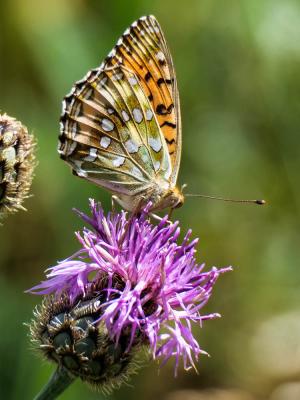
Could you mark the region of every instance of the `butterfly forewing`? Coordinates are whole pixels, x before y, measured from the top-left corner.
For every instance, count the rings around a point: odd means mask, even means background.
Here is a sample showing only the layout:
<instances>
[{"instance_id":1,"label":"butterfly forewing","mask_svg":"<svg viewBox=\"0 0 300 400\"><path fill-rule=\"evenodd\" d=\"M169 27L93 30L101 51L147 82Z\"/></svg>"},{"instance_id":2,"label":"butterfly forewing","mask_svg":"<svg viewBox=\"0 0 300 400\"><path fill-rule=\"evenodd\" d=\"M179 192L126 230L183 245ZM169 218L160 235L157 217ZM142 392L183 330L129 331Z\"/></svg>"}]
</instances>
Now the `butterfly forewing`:
<instances>
[{"instance_id":1,"label":"butterfly forewing","mask_svg":"<svg viewBox=\"0 0 300 400\"><path fill-rule=\"evenodd\" d=\"M177 84L173 62L162 31L155 17L151 16L146 16L133 23L129 29L127 29L105 61L105 67L109 67L113 65L120 64L139 75L144 92L149 99L152 105L162 132L166 141L172 164L172 174L171 179L174 184L177 179L181 153L181 123L179 97L177 88Z\"/></svg>"}]
</instances>

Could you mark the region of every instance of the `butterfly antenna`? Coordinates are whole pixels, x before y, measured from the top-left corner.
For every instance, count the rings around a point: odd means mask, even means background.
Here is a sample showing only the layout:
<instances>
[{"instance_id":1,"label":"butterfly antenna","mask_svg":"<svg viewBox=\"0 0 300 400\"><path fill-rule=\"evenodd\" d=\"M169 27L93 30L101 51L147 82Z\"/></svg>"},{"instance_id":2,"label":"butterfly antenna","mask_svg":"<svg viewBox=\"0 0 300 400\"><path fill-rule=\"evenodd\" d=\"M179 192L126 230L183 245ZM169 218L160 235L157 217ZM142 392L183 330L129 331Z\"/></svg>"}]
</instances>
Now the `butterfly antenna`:
<instances>
[{"instance_id":1,"label":"butterfly antenna","mask_svg":"<svg viewBox=\"0 0 300 400\"><path fill-rule=\"evenodd\" d=\"M266 203L266 201L264 200L240 199L223 198L221 197L212 196L197 194L191 194L187 193L189 194L185 194L185 197L198 197L216 200L231 202L236 203L247 203L261 205L265 205Z\"/></svg>"}]
</instances>

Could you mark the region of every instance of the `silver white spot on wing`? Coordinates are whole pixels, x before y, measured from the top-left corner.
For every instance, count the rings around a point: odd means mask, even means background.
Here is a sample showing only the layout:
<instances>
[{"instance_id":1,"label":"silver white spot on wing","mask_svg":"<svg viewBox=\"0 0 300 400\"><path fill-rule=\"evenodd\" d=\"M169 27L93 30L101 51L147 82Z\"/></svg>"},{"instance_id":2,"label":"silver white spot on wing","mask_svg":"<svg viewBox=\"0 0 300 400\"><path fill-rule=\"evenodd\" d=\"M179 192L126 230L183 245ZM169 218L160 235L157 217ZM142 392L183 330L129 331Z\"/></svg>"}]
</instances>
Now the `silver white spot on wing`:
<instances>
[{"instance_id":1,"label":"silver white spot on wing","mask_svg":"<svg viewBox=\"0 0 300 400\"><path fill-rule=\"evenodd\" d=\"M113 130L115 125L114 124L112 121L106 118L103 118L101 124L102 129L107 132L109 132Z\"/></svg>"},{"instance_id":2,"label":"silver white spot on wing","mask_svg":"<svg viewBox=\"0 0 300 400\"><path fill-rule=\"evenodd\" d=\"M116 157L113 161L113 165L116 167L119 167L124 164L125 161L125 157L121 156Z\"/></svg>"},{"instance_id":3,"label":"silver white spot on wing","mask_svg":"<svg viewBox=\"0 0 300 400\"><path fill-rule=\"evenodd\" d=\"M85 81L89 79L92 74L92 71L88 71L84 77L83 80Z\"/></svg>"},{"instance_id":4,"label":"silver white spot on wing","mask_svg":"<svg viewBox=\"0 0 300 400\"><path fill-rule=\"evenodd\" d=\"M143 115L141 109L137 108L134 108L133 111L132 110L134 120L138 123L141 123L143 119Z\"/></svg>"},{"instance_id":5,"label":"silver white spot on wing","mask_svg":"<svg viewBox=\"0 0 300 400\"><path fill-rule=\"evenodd\" d=\"M84 156L84 161L88 161L91 162L95 161L95 160L97 157L97 149L95 148L90 148L89 153L89 155L85 157Z\"/></svg>"},{"instance_id":6,"label":"silver white spot on wing","mask_svg":"<svg viewBox=\"0 0 300 400\"><path fill-rule=\"evenodd\" d=\"M138 151L139 147L133 140L130 139L125 142L125 146L128 152L131 153L136 153Z\"/></svg>"},{"instance_id":7,"label":"silver white spot on wing","mask_svg":"<svg viewBox=\"0 0 300 400\"><path fill-rule=\"evenodd\" d=\"M77 169L76 172L79 177L86 178L88 174L87 173L87 172L81 169Z\"/></svg>"},{"instance_id":8,"label":"silver white spot on wing","mask_svg":"<svg viewBox=\"0 0 300 400\"><path fill-rule=\"evenodd\" d=\"M165 57L162 51L158 51L158 54L157 52L156 56L158 60L163 61L165 60Z\"/></svg>"},{"instance_id":9,"label":"silver white spot on wing","mask_svg":"<svg viewBox=\"0 0 300 400\"><path fill-rule=\"evenodd\" d=\"M84 94L84 98L87 99L88 99L92 96L94 89L92 88L90 89ZM83 90L84 90L83 88L80 92Z\"/></svg>"},{"instance_id":10,"label":"silver white spot on wing","mask_svg":"<svg viewBox=\"0 0 300 400\"><path fill-rule=\"evenodd\" d=\"M149 156L146 154L142 154L141 159L142 157L142 161L145 163L148 163L149 161Z\"/></svg>"},{"instance_id":11,"label":"silver white spot on wing","mask_svg":"<svg viewBox=\"0 0 300 400\"><path fill-rule=\"evenodd\" d=\"M146 120L150 121L153 117L153 112L149 109L147 109L146 112Z\"/></svg>"},{"instance_id":12,"label":"silver white spot on wing","mask_svg":"<svg viewBox=\"0 0 300 400\"><path fill-rule=\"evenodd\" d=\"M72 139L76 139L75 138L78 132L78 127L76 122L73 122L71 125L71 135Z\"/></svg>"},{"instance_id":13,"label":"silver white spot on wing","mask_svg":"<svg viewBox=\"0 0 300 400\"><path fill-rule=\"evenodd\" d=\"M116 51L114 47L108 55L108 57L114 57L116 55Z\"/></svg>"},{"instance_id":14,"label":"silver white spot on wing","mask_svg":"<svg viewBox=\"0 0 300 400\"><path fill-rule=\"evenodd\" d=\"M131 174L135 177L139 179L143 178L143 175L141 171L138 167L134 166L131 171Z\"/></svg>"},{"instance_id":15,"label":"silver white spot on wing","mask_svg":"<svg viewBox=\"0 0 300 400\"><path fill-rule=\"evenodd\" d=\"M155 171L158 171L160 167L161 163L160 165L160 161L155 161L154 163L154 167Z\"/></svg>"},{"instance_id":16,"label":"silver white spot on wing","mask_svg":"<svg viewBox=\"0 0 300 400\"><path fill-rule=\"evenodd\" d=\"M100 85L103 86L106 84L108 79L106 75L105 77L100 80Z\"/></svg>"},{"instance_id":17,"label":"silver white spot on wing","mask_svg":"<svg viewBox=\"0 0 300 400\"><path fill-rule=\"evenodd\" d=\"M101 147L106 148L104 149L108 148L109 144L110 146L111 140L110 138L106 136L102 136L100 140L100 143Z\"/></svg>"},{"instance_id":18,"label":"silver white spot on wing","mask_svg":"<svg viewBox=\"0 0 300 400\"><path fill-rule=\"evenodd\" d=\"M108 114L113 114L114 113L114 109L110 108L107 109Z\"/></svg>"},{"instance_id":19,"label":"silver white spot on wing","mask_svg":"<svg viewBox=\"0 0 300 400\"><path fill-rule=\"evenodd\" d=\"M128 114L125 110L123 110L121 111L122 117L124 122L128 122L130 118Z\"/></svg>"},{"instance_id":20,"label":"silver white spot on wing","mask_svg":"<svg viewBox=\"0 0 300 400\"><path fill-rule=\"evenodd\" d=\"M159 152L161 150L162 146L162 144L159 138L156 138L150 137L148 141L150 146L155 152Z\"/></svg>"},{"instance_id":21,"label":"silver white spot on wing","mask_svg":"<svg viewBox=\"0 0 300 400\"><path fill-rule=\"evenodd\" d=\"M71 155L75 149L77 145L77 142L73 141L67 143L70 145L67 146L67 150L66 155L67 156Z\"/></svg>"},{"instance_id":22,"label":"silver white spot on wing","mask_svg":"<svg viewBox=\"0 0 300 400\"><path fill-rule=\"evenodd\" d=\"M75 107L74 116L77 117L78 117L81 111L81 103L77 103Z\"/></svg>"},{"instance_id":23,"label":"silver white spot on wing","mask_svg":"<svg viewBox=\"0 0 300 400\"><path fill-rule=\"evenodd\" d=\"M120 73L115 73L112 77L113 80L117 81L122 79L123 77L123 73L119 72Z\"/></svg>"},{"instance_id":24,"label":"silver white spot on wing","mask_svg":"<svg viewBox=\"0 0 300 400\"><path fill-rule=\"evenodd\" d=\"M65 148L66 148L65 144L64 144L60 142L59 141L57 150L59 155L65 155Z\"/></svg>"},{"instance_id":25,"label":"silver white spot on wing","mask_svg":"<svg viewBox=\"0 0 300 400\"><path fill-rule=\"evenodd\" d=\"M125 36L130 34L130 30L131 29L127 28L124 33L123 35L125 35Z\"/></svg>"},{"instance_id":26,"label":"silver white spot on wing","mask_svg":"<svg viewBox=\"0 0 300 400\"><path fill-rule=\"evenodd\" d=\"M118 42L117 43L118 46L122 45L123 41L122 38L119 38Z\"/></svg>"},{"instance_id":27,"label":"silver white spot on wing","mask_svg":"<svg viewBox=\"0 0 300 400\"><path fill-rule=\"evenodd\" d=\"M131 77L129 77L128 80L131 85L135 85L139 83L138 82L137 79L133 76Z\"/></svg>"},{"instance_id":28,"label":"silver white spot on wing","mask_svg":"<svg viewBox=\"0 0 300 400\"><path fill-rule=\"evenodd\" d=\"M62 112L64 113L66 111L67 103L65 99L63 99L62 106Z\"/></svg>"}]
</instances>

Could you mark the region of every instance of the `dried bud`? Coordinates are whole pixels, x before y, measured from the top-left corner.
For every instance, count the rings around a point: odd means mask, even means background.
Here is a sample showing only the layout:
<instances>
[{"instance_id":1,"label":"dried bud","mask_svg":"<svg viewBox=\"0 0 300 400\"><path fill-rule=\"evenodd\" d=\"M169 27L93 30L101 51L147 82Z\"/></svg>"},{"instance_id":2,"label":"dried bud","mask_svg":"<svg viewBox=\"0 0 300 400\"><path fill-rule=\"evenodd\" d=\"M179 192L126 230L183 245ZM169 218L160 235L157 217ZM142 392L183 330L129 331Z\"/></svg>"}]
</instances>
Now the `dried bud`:
<instances>
[{"instance_id":1,"label":"dried bud","mask_svg":"<svg viewBox=\"0 0 300 400\"><path fill-rule=\"evenodd\" d=\"M110 392L113 388L121 385L137 368L137 350L141 348L142 340L137 334L133 341L130 331L124 330L117 343L112 340L104 322L98 322L102 314L102 306L105 299L100 287L94 287L87 296L81 297L72 302L66 294L57 299L52 296L47 296L40 307L34 312L35 318L30 325L31 340L35 348L41 352L44 357L64 368L75 377L79 377L95 389L100 389L105 392Z\"/></svg>"},{"instance_id":2,"label":"dried bud","mask_svg":"<svg viewBox=\"0 0 300 400\"><path fill-rule=\"evenodd\" d=\"M5 114L0 116L0 218L9 213L15 212L21 209L25 209L22 205L23 200L27 197L33 177L33 171L36 164L34 152L35 146L35 141L33 136L29 134L26 127L22 125L19 121Z\"/></svg>"}]
</instances>

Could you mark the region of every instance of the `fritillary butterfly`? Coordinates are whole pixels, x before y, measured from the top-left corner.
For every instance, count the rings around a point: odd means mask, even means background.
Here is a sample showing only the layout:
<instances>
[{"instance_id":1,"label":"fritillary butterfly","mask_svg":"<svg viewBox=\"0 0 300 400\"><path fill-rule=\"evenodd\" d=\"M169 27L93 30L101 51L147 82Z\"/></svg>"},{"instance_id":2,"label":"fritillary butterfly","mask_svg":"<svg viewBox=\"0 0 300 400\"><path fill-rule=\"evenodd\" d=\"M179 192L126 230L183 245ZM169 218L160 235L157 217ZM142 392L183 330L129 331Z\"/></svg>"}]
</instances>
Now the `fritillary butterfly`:
<instances>
[{"instance_id":1,"label":"fritillary butterfly","mask_svg":"<svg viewBox=\"0 0 300 400\"><path fill-rule=\"evenodd\" d=\"M148 202L152 202L152 210L160 210L169 207L173 208L181 206L184 200L182 192L176 185L181 153L181 123L179 98L173 62L161 28L154 16L144 16L132 24L124 33L100 67L90 71L83 79L75 84L70 94L64 98L58 151L62 159L70 165L74 174L107 189L112 193L123 208L130 211L136 211Z\"/></svg>"}]
</instances>

